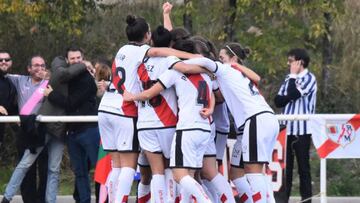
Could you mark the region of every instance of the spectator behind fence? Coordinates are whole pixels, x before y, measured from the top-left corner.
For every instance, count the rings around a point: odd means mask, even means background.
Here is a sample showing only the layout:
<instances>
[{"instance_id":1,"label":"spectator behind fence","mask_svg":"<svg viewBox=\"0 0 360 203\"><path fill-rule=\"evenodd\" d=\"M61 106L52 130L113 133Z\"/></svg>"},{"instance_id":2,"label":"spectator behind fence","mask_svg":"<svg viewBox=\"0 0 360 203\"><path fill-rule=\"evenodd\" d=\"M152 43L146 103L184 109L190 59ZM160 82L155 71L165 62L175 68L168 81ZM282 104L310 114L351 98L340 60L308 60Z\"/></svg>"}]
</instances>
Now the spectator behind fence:
<instances>
[{"instance_id":1,"label":"spectator behind fence","mask_svg":"<svg viewBox=\"0 0 360 203\"><path fill-rule=\"evenodd\" d=\"M275 105L279 108L283 108L282 114L314 114L315 112L317 85L316 78L308 69L310 58L305 49L293 49L288 52L288 60L287 64L289 69L290 74L287 75L279 90L278 95L274 98ZM285 123L287 126L287 143L286 166L286 194L288 199L291 194L292 181L294 158L294 154L297 160L300 179L300 189L301 199L307 203L311 202L312 190L309 157L309 151L311 139L311 132L307 125L307 121L289 121Z\"/></svg>"},{"instance_id":2,"label":"spectator behind fence","mask_svg":"<svg viewBox=\"0 0 360 203\"><path fill-rule=\"evenodd\" d=\"M46 203L55 203L58 190L60 171L60 165L62 160L64 145L66 129L66 124L61 122L56 122L54 123L46 123L47 135L47 145L49 154L48 171L48 178L46 196ZM49 81L49 85L56 91L66 96L67 98L68 92L68 84L69 80L78 75L86 71L86 67L84 63L80 63L69 65L66 63L66 59L62 56L58 56L53 59L51 66L51 76ZM53 103L47 98L45 98L44 102L39 111L39 114L44 115L52 115L57 116L66 115L65 108L59 106ZM44 92L45 96L47 96L49 91L48 87Z\"/></svg>"},{"instance_id":3,"label":"spectator behind fence","mask_svg":"<svg viewBox=\"0 0 360 203\"><path fill-rule=\"evenodd\" d=\"M0 50L0 116L9 115L13 115L16 111L16 89L15 87L7 77L5 77L12 65L12 60L10 55L8 51L2 50ZM5 130L5 125L4 123L0 123L0 148L2 146Z\"/></svg>"},{"instance_id":4,"label":"spectator behind fence","mask_svg":"<svg viewBox=\"0 0 360 203\"><path fill-rule=\"evenodd\" d=\"M38 139L36 130L33 122L22 123L22 124L18 134L18 149L21 159L14 170L5 190L4 197L1 203L5 203L10 201L16 193L21 185L21 192L24 203L45 202L45 194L47 178L47 153L45 152L41 153L44 143L44 139ZM17 91L17 99L20 115L26 116L37 113L42 103L43 96L42 92L48 81L43 79L46 75L45 66L46 68L45 61L39 54L31 57L26 68L30 75L15 75L7 74L6 77L9 78L14 85ZM39 184L37 184L37 170L36 166L38 166L39 178ZM37 164L32 164L36 161Z\"/></svg>"},{"instance_id":5,"label":"spectator behind fence","mask_svg":"<svg viewBox=\"0 0 360 203\"><path fill-rule=\"evenodd\" d=\"M75 175L75 183L78 195L74 195L76 202L86 203L90 203L91 195L89 176L89 169L95 166L97 159L97 155L99 144L99 133L97 123L89 122L91 123L72 123L68 125L68 134L66 138L72 169ZM97 87L93 75L95 71L90 62L83 60L83 52L79 47L71 46L66 50L66 58L69 65L81 63L85 63L89 71L86 71L80 74L69 81L68 91L68 95L67 97L55 90L51 91L51 86L48 97L49 101L61 107L65 108L68 115L97 115L96 98Z\"/></svg>"}]
</instances>

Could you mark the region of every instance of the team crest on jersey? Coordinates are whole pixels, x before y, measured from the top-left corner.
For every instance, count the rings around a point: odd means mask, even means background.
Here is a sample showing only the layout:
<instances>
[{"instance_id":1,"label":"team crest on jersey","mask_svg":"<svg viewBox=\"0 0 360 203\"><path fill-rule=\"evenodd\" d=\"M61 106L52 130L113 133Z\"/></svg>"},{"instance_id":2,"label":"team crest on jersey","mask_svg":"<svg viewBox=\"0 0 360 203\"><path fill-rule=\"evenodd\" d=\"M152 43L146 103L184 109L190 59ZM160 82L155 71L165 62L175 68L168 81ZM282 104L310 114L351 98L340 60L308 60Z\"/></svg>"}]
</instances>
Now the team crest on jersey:
<instances>
[{"instance_id":1,"label":"team crest on jersey","mask_svg":"<svg viewBox=\"0 0 360 203\"><path fill-rule=\"evenodd\" d=\"M339 144L344 148L348 145L352 143L355 139L356 135L355 128L349 123L345 123L347 124L328 124L326 127L326 133L329 138L333 141Z\"/></svg>"}]
</instances>

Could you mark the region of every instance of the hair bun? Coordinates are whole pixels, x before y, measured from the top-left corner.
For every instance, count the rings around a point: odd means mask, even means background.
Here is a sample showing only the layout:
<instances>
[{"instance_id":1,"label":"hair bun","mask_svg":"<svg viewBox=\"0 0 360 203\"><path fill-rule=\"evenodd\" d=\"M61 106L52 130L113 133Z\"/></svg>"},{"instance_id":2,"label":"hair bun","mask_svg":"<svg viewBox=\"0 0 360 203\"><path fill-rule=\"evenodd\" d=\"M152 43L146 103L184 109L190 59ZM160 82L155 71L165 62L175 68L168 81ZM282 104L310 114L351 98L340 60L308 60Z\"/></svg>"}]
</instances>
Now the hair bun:
<instances>
[{"instance_id":1,"label":"hair bun","mask_svg":"<svg viewBox=\"0 0 360 203\"><path fill-rule=\"evenodd\" d=\"M136 21L136 17L133 15L128 15L126 19L126 24L127 22L128 26L132 26L135 25Z\"/></svg>"}]
</instances>

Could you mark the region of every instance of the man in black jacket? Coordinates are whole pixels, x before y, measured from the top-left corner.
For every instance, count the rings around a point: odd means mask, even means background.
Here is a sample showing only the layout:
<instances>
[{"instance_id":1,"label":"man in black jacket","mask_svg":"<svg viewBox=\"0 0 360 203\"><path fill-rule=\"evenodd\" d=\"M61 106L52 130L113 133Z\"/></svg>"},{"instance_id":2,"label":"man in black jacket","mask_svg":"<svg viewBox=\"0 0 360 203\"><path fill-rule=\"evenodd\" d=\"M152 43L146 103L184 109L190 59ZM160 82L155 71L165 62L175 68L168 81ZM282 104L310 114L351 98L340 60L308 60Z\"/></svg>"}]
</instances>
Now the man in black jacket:
<instances>
[{"instance_id":1,"label":"man in black jacket","mask_svg":"<svg viewBox=\"0 0 360 203\"><path fill-rule=\"evenodd\" d=\"M89 180L89 167L94 167L96 163L100 137L97 125L97 123L91 122L89 123L72 123L68 125L68 135L66 139L69 152L72 169L75 175L75 182L79 195L77 202L84 203L90 203L91 195ZM52 91L47 98L52 102L57 104L57 105L65 107L68 115L97 115L96 97L97 87L94 79L90 72L92 71L86 71L69 81L69 85L68 98L56 91ZM83 53L81 49L73 45L72 47L68 48L66 54L67 61L69 64L84 63L88 66L92 65L89 62L83 61Z\"/></svg>"},{"instance_id":2,"label":"man in black jacket","mask_svg":"<svg viewBox=\"0 0 360 203\"><path fill-rule=\"evenodd\" d=\"M9 79L5 77L5 76L12 65L12 60L10 54L6 51L4 51L0 50L0 114L1 116L6 115L13 113L16 111L16 90L14 86ZM2 144L5 131L5 125L4 123L0 123L0 148Z\"/></svg>"}]
</instances>

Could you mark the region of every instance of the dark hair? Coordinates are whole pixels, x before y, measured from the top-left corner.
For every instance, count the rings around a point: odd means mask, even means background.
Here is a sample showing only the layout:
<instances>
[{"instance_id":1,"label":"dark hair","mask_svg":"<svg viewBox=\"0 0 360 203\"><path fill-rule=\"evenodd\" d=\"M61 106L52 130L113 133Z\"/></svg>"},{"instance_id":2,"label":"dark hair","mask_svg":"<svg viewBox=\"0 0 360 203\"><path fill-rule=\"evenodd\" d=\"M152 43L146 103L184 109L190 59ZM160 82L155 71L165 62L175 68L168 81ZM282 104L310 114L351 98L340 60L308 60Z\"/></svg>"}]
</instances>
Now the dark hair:
<instances>
[{"instance_id":1,"label":"dark hair","mask_svg":"<svg viewBox=\"0 0 360 203\"><path fill-rule=\"evenodd\" d=\"M182 40L189 39L191 35L189 31L182 27L179 27L175 28L170 31L171 35L171 39L174 43L179 40Z\"/></svg>"},{"instance_id":2,"label":"dark hair","mask_svg":"<svg viewBox=\"0 0 360 203\"><path fill-rule=\"evenodd\" d=\"M183 51L191 53L196 53L194 41L192 40L186 39L184 40L179 40L174 43L176 44L173 44L172 48L176 49L177 50Z\"/></svg>"},{"instance_id":3,"label":"dark hair","mask_svg":"<svg viewBox=\"0 0 360 203\"><path fill-rule=\"evenodd\" d=\"M243 60L245 60L248 56L250 53L250 49L248 48L243 48L240 43L231 42L226 44L221 48L225 50L227 55L231 57L236 56L237 58L238 63L243 64Z\"/></svg>"},{"instance_id":4,"label":"dark hair","mask_svg":"<svg viewBox=\"0 0 360 203\"><path fill-rule=\"evenodd\" d=\"M170 31L169 31L161 25L160 24L152 33L152 38L153 46L156 47L169 47L170 45L171 40L171 36Z\"/></svg>"},{"instance_id":5,"label":"dark hair","mask_svg":"<svg viewBox=\"0 0 360 203\"><path fill-rule=\"evenodd\" d=\"M296 60L302 60L303 62L303 66L304 68L308 67L310 60L310 58L306 50L305 49L297 48L293 48L295 49L291 49L287 54L288 58L289 56L293 56L295 59Z\"/></svg>"},{"instance_id":6,"label":"dark hair","mask_svg":"<svg viewBox=\"0 0 360 203\"><path fill-rule=\"evenodd\" d=\"M68 53L70 52L74 52L79 51L83 56L84 52L83 49L78 46L73 44L74 45L72 45L67 48L64 56L66 57L64 58L68 58Z\"/></svg>"},{"instance_id":7,"label":"dark hair","mask_svg":"<svg viewBox=\"0 0 360 203\"><path fill-rule=\"evenodd\" d=\"M8 50L0 49L0 53L7 53L11 58L11 54Z\"/></svg>"},{"instance_id":8,"label":"dark hair","mask_svg":"<svg viewBox=\"0 0 360 203\"><path fill-rule=\"evenodd\" d=\"M203 37L199 36L192 36L194 37L190 37L192 38L190 39L197 40L204 43L207 47L209 52L210 52L211 57L214 59L218 58L218 53L216 48L214 44L209 40Z\"/></svg>"},{"instance_id":9,"label":"dark hair","mask_svg":"<svg viewBox=\"0 0 360 203\"><path fill-rule=\"evenodd\" d=\"M149 26L145 19L140 17L136 17L133 15L128 15L126 19L127 26L126 27L126 34L129 41L141 42L144 38L145 34L149 31Z\"/></svg>"},{"instance_id":10,"label":"dark hair","mask_svg":"<svg viewBox=\"0 0 360 203\"><path fill-rule=\"evenodd\" d=\"M45 62L44 56L43 58L41 55L37 54L36 55L32 55L27 61L27 67L31 67L32 65L32 60L37 57L42 58L44 61Z\"/></svg>"}]
</instances>

